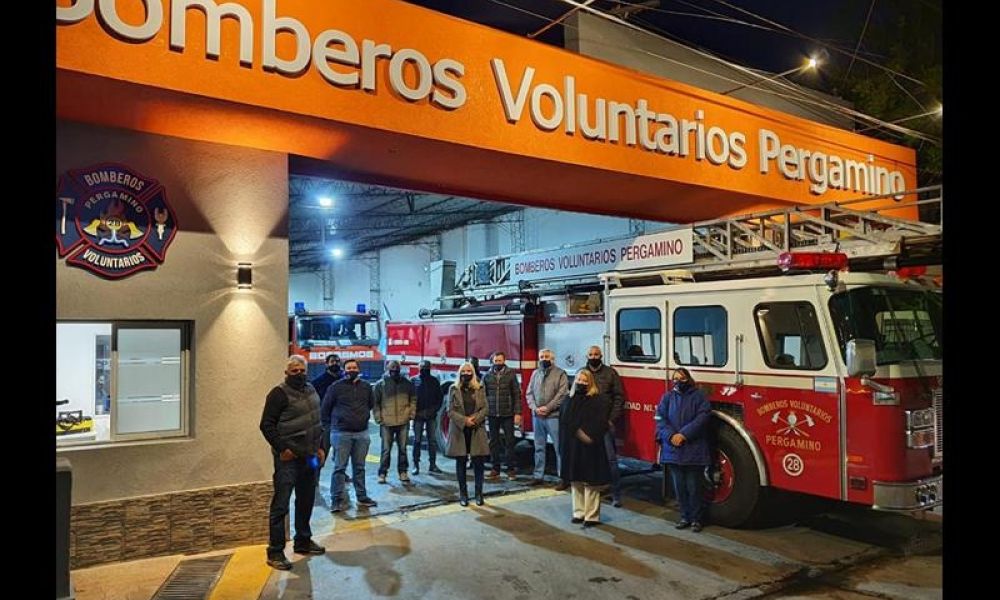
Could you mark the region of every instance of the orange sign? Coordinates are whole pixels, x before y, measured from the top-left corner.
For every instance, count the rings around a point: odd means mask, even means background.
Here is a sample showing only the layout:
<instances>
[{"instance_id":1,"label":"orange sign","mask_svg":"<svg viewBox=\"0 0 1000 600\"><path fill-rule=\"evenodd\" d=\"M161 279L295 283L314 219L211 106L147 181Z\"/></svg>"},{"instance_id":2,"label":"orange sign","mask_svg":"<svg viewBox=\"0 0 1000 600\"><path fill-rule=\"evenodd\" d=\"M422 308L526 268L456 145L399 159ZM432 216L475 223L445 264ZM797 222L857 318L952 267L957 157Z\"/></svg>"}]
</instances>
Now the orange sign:
<instances>
[{"instance_id":1,"label":"orange sign","mask_svg":"<svg viewBox=\"0 0 1000 600\"><path fill-rule=\"evenodd\" d=\"M58 111L62 117L273 150L329 161L359 177L526 203L681 220L777 204L813 204L902 191L916 187L914 151L678 83L655 78L398 1L229 0L61 0L57 2Z\"/></svg>"}]
</instances>

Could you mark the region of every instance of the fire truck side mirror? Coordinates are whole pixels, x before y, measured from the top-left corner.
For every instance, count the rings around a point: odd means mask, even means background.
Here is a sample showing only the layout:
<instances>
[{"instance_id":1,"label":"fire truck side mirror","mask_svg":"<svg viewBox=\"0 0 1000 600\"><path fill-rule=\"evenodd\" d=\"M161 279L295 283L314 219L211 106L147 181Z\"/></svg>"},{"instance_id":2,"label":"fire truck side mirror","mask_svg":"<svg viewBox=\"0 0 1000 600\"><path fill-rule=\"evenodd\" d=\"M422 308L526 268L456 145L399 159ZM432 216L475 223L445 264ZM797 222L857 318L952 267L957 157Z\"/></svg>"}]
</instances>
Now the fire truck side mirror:
<instances>
[{"instance_id":1,"label":"fire truck side mirror","mask_svg":"<svg viewBox=\"0 0 1000 600\"><path fill-rule=\"evenodd\" d=\"M875 374L877 369L876 358L876 349L874 340L860 339L855 339L847 342L846 357L848 376L852 377L861 376L871 376Z\"/></svg>"}]
</instances>

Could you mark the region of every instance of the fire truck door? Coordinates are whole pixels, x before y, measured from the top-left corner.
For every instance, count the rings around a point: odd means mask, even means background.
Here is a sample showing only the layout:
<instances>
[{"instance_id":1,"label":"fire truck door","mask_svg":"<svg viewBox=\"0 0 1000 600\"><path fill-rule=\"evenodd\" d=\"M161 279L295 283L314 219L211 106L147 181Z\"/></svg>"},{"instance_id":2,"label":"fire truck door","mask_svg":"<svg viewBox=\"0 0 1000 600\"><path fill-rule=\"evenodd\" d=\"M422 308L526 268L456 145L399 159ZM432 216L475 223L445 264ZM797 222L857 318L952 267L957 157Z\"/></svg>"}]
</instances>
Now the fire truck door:
<instances>
[{"instance_id":1,"label":"fire truck door","mask_svg":"<svg viewBox=\"0 0 1000 600\"><path fill-rule=\"evenodd\" d=\"M668 320L668 305L659 298L628 297L612 299L610 351L606 361L618 371L625 389L626 401L623 412L616 425L616 435L619 445L619 454L652 462L657 458L654 436L655 426L654 418L656 407L665 390L667 358L670 354L666 324Z\"/></svg>"}]
</instances>

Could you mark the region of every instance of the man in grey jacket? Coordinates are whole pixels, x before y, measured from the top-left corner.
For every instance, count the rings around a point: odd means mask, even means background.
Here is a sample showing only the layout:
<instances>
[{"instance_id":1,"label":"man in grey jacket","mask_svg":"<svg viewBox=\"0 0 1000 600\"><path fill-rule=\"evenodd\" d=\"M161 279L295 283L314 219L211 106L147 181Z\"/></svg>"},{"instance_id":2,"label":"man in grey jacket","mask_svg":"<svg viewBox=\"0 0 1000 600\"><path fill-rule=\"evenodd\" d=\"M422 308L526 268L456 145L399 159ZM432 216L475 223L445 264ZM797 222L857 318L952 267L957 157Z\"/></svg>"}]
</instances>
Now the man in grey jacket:
<instances>
[{"instance_id":1,"label":"man in grey jacket","mask_svg":"<svg viewBox=\"0 0 1000 600\"><path fill-rule=\"evenodd\" d=\"M619 374L610 366L603 364L603 352L597 345L589 347L587 357L587 367L591 372L601 393L607 394L612 399L610 413L608 418L609 428L605 438L605 448L611 471L612 502L615 507L621 507L621 496L620 477L615 440L615 424L623 411L626 400L624 389Z\"/></svg>"},{"instance_id":2,"label":"man in grey jacket","mask_svg":"<svg viewBox=\"0 0 1000 600\"><path fill-rule=\"evenodd\" d=\"M543 482L546 463L547 438L551 440L556 450L557 472L561 472L561 457L559 453L559 412L560 406L568 391L568 378L566 372L554 364L554 353L549 349L542 349L539 353L539 368L532 373L526 394L527 403L532 412L534 443L535 449L533 483L538 484ZM563 490L569 486L561 481L556 489Z\"/></svg>"},{"instance_id":3,"label":"man in grey jacket","mask_svg":"<svg viewBox=\"0 0 1000 600\"><path fill-rule=\"evenodd\" d=\"M406 448L408 440L409 423L415 416L417 399L414 385L409 379L402 377L400 363L394 360L388 362L386 373L373 387L374 401L374 419L380 426L382 448L380 466L378 472L378 483L385 484L391 460L391 450L394 442L397 446L397 469L400 481L409 484L408 465Z\"/></svg>"}]
</instances>

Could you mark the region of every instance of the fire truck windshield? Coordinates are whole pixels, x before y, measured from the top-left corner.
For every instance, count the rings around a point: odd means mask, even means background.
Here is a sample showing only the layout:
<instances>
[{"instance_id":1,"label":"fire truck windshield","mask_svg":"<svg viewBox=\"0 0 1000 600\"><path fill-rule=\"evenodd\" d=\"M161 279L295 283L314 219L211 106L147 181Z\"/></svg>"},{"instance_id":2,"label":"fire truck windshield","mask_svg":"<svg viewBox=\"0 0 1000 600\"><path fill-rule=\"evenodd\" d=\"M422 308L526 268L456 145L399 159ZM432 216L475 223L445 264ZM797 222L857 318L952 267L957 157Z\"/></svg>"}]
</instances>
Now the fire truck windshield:
<instances>
[{"instance_id":1,"label":"fire truck windshield","mask_svg":"<svg viewBox=\"0 0 1000 600\"><path fill-rule=\"evenodd\" d=\"M319 316L300 317L296 318L296 337L299 345L326 346L373 346L378 344L379 340L378 322L375 316L325 315Z\"/></svg>"},{"instance_id":2,"label":"fire truck windshield","mask_svg":"<svg viewBox=\"0 0 1000 600\"><path fill-rule=\"evenodd\" d=\"M892 364L910 360L942 359L942 300L940 292L892 287L866 287L851 290L832 296L829 303L841 353L846 361L846 343L852 339L869 339L875 341L878 364Z\"/></svg>"}]
</instances>

